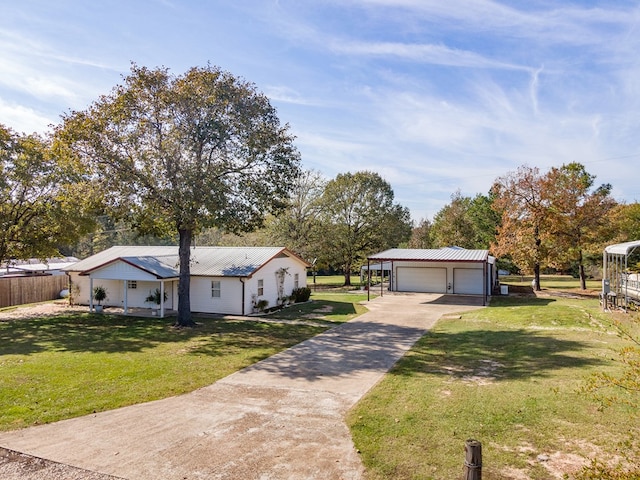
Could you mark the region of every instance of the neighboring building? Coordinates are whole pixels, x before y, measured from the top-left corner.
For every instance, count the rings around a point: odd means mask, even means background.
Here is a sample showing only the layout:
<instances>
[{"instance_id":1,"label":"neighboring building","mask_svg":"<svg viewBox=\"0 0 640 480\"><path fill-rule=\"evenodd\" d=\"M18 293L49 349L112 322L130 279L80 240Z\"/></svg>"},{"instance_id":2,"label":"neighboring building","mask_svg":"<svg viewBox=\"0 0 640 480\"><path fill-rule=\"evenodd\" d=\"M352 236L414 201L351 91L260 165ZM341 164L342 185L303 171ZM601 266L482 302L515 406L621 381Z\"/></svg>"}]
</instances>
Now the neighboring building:
<instances>
[{"instance_id":1,"label":"neighboring building","mask_svg":"<svg viewBox=\"0 0 640 480\"><path fill-rule=\"evenodd\" d=\"M289 297L294 289L306 286L306 270L310 265L290 251L282 247L194 247L191 251L191 268L190 299L192 312L245 315L254 312L259 301L267 301L269 307L279 305L284 297ZM90 294L96 286L101 285L107 290L107 298L102 305L122 307L127 312L128 308L151 308L156 306L144 301L158 288L165 298L159 308L163 316L165 309L178 309L178 280L179 272L178 246L115 246L81 261L66 269L70 277L77 303L94 305Z\"/></svg>"},{"instance_id":2,"label":"neighboring building","mask_svg":"<svg viewBox=\"0 0 640 480\"><path fill-rule=\"evenodd\" d=\"M0 267L0 276L5 276L10 275L14 276L31 275L65 275L63 269L67 268L80 261L75 257L57 257L50 258L45 261L39 259L19 260L13 260L8 262Z\"/></svg>"},{"instance_id":3,"label":"neighboring building","mask_svg":"<svg viewBox=\"0 0 640 480\"><path fill-rule=\"evenodd\" d=\"M486 304L487 297L491 295L493 289L497 287L498 283L494 257L490 256L487 250L469 250L455 247L438 249L391 249L368 257L368 263L385 264L390 263L391 276L389 290L403 292L417 292L468 295L483 295Z\"/></svg>"}]
</instances>

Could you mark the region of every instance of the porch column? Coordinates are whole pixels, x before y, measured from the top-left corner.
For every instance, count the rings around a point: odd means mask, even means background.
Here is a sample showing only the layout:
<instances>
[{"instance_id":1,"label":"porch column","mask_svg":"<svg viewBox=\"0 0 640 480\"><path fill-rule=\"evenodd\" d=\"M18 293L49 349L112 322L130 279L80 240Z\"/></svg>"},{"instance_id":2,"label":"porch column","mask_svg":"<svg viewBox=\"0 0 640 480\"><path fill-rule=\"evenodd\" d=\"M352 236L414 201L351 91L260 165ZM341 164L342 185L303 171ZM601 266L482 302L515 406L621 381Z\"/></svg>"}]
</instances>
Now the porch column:
<instances>
[{"instance_id":1,"label":"porch column","mask_svg":"<svg viewBox=\"0 0 640 480\"><path fill-rule=\"evenodd\" d=\"M164 280L161 280L160 285L160 301L161 299L160 306L160 318L164 318L165 309L164 300L165 283Z\"/></svg>"},{"instance_id":2,"label":"porch column","mask_svg":"<svg viewBox=\"0 0 640 480\"><path fill-rule=\"evenodd\" d=\"M128 282L127 280L123 280L124 296L123 294L124 302L124 307L123 305L124 314L127 315L128 313Z\"/></svg>"},{"instance_id":3,"label":"porch column","mask_svg":"<svg viewBox=\"0 0 640 480\"><path fill-rule=\"evenodd\" d=\"M89 303L90 311L93 311L94 306L93 303L93 279L91 275L90 276L90 287L89 296L90 294Z\"/></svg>"}]
</instances>

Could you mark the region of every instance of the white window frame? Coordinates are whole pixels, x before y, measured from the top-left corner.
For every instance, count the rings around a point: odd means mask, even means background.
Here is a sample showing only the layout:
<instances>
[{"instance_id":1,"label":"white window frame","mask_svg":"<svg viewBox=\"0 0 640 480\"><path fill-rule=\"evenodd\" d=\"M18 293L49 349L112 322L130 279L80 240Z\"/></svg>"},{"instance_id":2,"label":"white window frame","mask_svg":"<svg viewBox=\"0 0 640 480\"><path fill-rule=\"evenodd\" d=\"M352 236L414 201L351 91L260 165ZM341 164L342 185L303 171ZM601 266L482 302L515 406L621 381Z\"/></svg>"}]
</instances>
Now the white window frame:
<instances>
[{"instance_id":1,"label":"white window frame","mask_svg":"<svg viewBox=\"0 0 640 480\"><path fill-rule=\"evenodd\" d=\"M137 280L127 280L127 289L137 289Z\"/></svg>"},{"instance_id":2,"label":"white window frame","mask_svg":"<svg viewBox=\"0 0 640 480\"><path fill-rule=\"evenodd\" d=\"M264 294L264 280L262 279L258 279L257 282L258 296L263 296Z\"/></svg>"},{"instance_id":3,"label":"white window frame","mask_svg":"<svg viewBox=\"0 0 640 480\"><path fill-rule=\"evenodd\" d=\"M299 275L300 274L296 273L294 275L294 289L298 289L299 287Z\"/></svg>"},{"instance_id":4,"label":"white window frame","mask_svg":"<svg viewBox=\"0 0 640 480\"><path fill-rule=\"evenodd\" d=\"M221 281L219 280L212 280L211 283L211 297L214 298L221 298Z\"/></svg>"}]
</instances>

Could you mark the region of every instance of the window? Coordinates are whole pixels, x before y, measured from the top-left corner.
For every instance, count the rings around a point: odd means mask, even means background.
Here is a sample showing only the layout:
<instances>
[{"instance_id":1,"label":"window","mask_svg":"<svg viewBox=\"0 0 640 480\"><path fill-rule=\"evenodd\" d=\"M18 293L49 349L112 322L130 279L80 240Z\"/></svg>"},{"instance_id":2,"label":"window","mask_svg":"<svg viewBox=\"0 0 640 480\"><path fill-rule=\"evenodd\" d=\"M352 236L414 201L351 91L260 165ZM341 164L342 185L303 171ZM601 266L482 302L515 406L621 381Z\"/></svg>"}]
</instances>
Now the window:
<instances>
[{"instance_id":1,"label":"window","mask_svg":"<svg viewBox=\"0 0 640 480\"><path fill-rule=\"evenodd\" d=\"M263 279L259 279L258 282L258 296L263 296L264 294L264 281Z\"/></svg>"},{"instance_id":2,"label":"window","mask_svg":"<svg viewBox=\"0 0 640 480\"><path fill-rule=\"evenodd\" d=\"M297 273L295 274L294 275L294 289L298 289L299 287L299 274Z\"/></svg>"},{"instance_id":3,"label":"window","mask_svg":"<svg viewBox=\"0 0 640 480\"><path fill-rule=\"evenodd\" d=\"M127 283L127 288L130 289L137 289L137 281L135 280L128 280Z\"/></svg>"},{"instance_id":4,"label":"window","mask_svg":"<svg viewBox=\"0 0 640 480\"><path fill-rule=\"evenodd\" d=\"M211 282L211 294L212 298L220 298L221 296L221 282L215 280Z\"/></svg>"}]
</instances>

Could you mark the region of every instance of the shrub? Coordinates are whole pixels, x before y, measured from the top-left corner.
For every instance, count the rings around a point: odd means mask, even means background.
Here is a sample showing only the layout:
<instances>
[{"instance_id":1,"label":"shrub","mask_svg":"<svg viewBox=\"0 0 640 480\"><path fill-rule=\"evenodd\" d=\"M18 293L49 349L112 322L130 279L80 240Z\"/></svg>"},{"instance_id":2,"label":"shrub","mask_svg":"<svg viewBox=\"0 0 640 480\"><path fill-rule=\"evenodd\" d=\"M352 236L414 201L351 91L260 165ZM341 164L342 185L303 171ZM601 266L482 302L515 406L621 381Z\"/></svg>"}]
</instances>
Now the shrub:
<instances>
[{"instance_id":1,"label":"shrub","mask_svg":"<svg viewBox=\"0 0 640 480\"><path fill-rule=\"evenodd\" d=\"M292 292L292 296L295 297L295 303L305 302L309 300L311 293L311 289L307 287L299 287L301 288L294 289Z\"/></svg>"}]
</instances>

